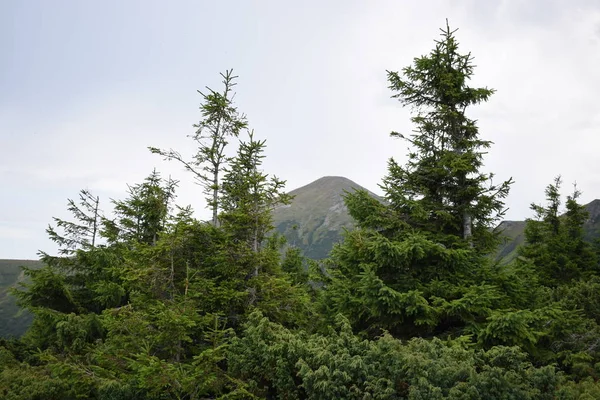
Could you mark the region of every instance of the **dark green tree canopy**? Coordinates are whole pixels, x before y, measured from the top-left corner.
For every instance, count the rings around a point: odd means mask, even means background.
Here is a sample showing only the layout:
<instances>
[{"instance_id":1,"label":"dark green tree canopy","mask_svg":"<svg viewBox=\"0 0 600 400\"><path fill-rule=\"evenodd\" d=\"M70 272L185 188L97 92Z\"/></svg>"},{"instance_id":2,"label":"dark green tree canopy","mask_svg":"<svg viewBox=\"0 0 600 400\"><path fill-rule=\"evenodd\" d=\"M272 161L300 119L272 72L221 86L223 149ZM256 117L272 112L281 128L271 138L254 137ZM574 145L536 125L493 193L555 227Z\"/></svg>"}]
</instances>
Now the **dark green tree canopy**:
<instances>
[{"instance_id":1,"label":"dark green tree canopy","mask_svg":"<svg viewBox=\"0 0 600 400\"><path fill-rule=\"evenodd\" d=\"M552 286L568 283L575 279L589 276L598 272L599 268L599 260L597 251L592 244L584 240L583 226L589 215L584 206L578 203L581 193L575 186L573 193L567 196L564 215L561 215L561 191L562 179L558 175L553 183L547 186L545 192L547 205L530 204L535 214L534 218L527 219L525 231L525 245L520 248L519 252L521 256L534 264L542 282L547 285Z\"/></svg>"},{"instance_id":2,"label":"dark green tree canopy","mask_svg":"<svg viewBox=\"0 0 600 400\"><path fill-rule=\"evenodd\" d=\"M401 166L392 158L389 163L389 172L384 181L383 188L393 210L411 226L438 234L438 240L447 245L459 245L454 237L462 237L464 241L484 251L490 251L496 243L490 230L502 215L504 210L503 199L507 196L511 180L493 184L493 174L481 173L485 151L492 143L480 138L476 121L466 117L467 107L487 101L494 91L487 88L474 88L467 85L474 72L471 53L460 54L454 32L447 25L432 51L427 55L415 59L413 65L404 68L402 73L388 71L389 88L395 93L392 97L397 99L405 106L409 106L415 113L412 120L416 127L415 132L409 136L394 132L391 134L408 141L411 146L406 166Z\"/></svg>"}]
</instances>

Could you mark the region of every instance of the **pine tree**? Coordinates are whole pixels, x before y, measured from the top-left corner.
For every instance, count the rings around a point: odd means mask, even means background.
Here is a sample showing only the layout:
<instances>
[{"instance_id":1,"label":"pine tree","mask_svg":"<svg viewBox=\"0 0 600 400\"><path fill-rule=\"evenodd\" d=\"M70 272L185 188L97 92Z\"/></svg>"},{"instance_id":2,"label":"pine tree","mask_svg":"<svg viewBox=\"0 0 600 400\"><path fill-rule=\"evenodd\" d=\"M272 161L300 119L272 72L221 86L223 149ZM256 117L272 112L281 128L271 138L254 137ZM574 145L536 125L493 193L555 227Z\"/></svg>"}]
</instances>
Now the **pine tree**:
<instances>
[{"instance_id":1,"label":"pine tree","mask_svg":"<svg viewBox=\"0 0 600 400\"><path fill-rule=\"evenodd\" d=\"M431 54L414 59L414 65L404 68L403 74L388 71L390 89L396 93L391 97L398 99L404 106L410 106L417 114L411 120L416 126L416 132L408 137L394 131L391 135L405 139L412 145L406 166L402 166L392 159L389 163L389 174L384 180L385 195L395 209L410 226L440 235L439 240L446 245L456 245L455 237L461 237L464 241L482 251L492 251L497 243L490 229L502 215L504 210L503 199L507 196L512 179L496 185L492 183L493 174L482 174L484 150L490 147L491 142L480 138L476 121L466 117L467 107L487 101L494 91L487 88L474 88L467 85L475 70L471 53L464 54L458 53L458 42L447 24Z\"/></svg>"},{"instance_id":2,"label":"pine tree","mask_svg":"<svg viewBox=\"0 0 600 400\"><path fill-rule=\"evenodd\" d=\"M534 264L544 285L554 286L567 283L575 279L598 272L598 256L592 244L584 240L583 226L589 215L584 206L580 205L577 201L581 194L576 185L572 194L568 196L565 204L566 212L561 216L561 189L562 181L559 175L552 184L548 185L545 191L547 202L546 206L531 203L531 208L535 213L535 218L526 220L525 237L525 245L518 250L520 255Z\"/></svg>"},{"instance_id":3,"label":"pine tree","mask_svg":"<svg viewBox=\"0 0 600 400\"><path fill-rule=\"evenodd\" d=\"M415 114L412 120L416 127L415 133L409 137L395 133L391 135L407 139L411 147L406 166L402 166L392 159L382 186L387 202L380 202L365 192L348 193L345 198L348 209L359 229L348 232L343 243L332 250L330 277L325 277L324 307L332 314L340 312L348 316L356 328L375 334L384 329L402 337L453 333L480 332L495 309L512 305L510 295L497 286L498 282L487 266L486 254L493 250L497 242L493 224L503 211L503 200L508 193L511 180L495 185L491 183L492 175L479 172L483 164L483 150L492 144L480 138L476 122L465 115L466 109L488 99L494 90L467 86L474 70L471 54L460 54L454 34L447 25L431 53L414 60L414 64L404 69L403 74L388 72L390 88L403 105L412 107ZM512 332L503 337L514 342ZM508 330L519 329L513 323Z\"/></svg>"},{"instance_id":4,"label":"pine tree","mask_svg":"<svg viewBox=\"0 0 600 400\"><path fill-rule=\"evenodd\" d=\"M197 151L191 160L186 161L180 153L171 149L167 151L152 147L148 147L152 153L159 154L170 160L175 160L183 164L186 170L190 171L199 184L204 188L208 203L212 211L212 224L217 227L220 204L219 196L220 188L220 175L227 161L225 150L229 137L237 137L242 130L246 128L247 124L245 115L239 113L233 102L235 95L232 91L236 83L237 76L233 76L233 70L228 70L222 75L224 88L222 94L207 87L207 94L199 91L204 101L200 108L203 120L193 126L198 129L192 137L198 146Z\"/></svg>"},{"instance_id":5,"label":"pine tree","mask_svg":"<svg viewBox=\"0 0 600 400\"><path fill-rule=\"evenodd\" d=\"M175 188L179 182L169 179L163 181L158 171L154 170L141 184L128 186L128 193L129 197L125 200L113 200L116 217L113 221L104 219L104 233L111 242L121 241L143 243L152 245L156 244L160 233L164 231L171 204L175 196Z\"/></svg>"}]
</instances>

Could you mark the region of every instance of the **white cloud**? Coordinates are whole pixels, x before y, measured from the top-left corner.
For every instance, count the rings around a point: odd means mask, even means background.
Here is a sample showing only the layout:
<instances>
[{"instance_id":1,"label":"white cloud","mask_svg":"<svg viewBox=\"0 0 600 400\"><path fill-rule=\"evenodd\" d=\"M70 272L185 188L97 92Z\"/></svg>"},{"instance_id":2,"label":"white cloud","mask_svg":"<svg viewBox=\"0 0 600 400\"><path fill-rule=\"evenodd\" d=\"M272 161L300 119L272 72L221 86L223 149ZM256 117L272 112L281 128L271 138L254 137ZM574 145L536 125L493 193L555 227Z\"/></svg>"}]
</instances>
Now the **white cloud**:
<instances>
[{"instance_id":1,"label":"white cloud","mask_svg":"<svg viewBox=\"0 0 600 400\"><path fill-rule=\"evenodd\" d=\"M4 225L4 223L0 222L0 239L30 239L34 237L33 233L29 230L24 228Z\"/></svg>"},{"instance_id":2,"label":"white cloud","mask_svg":"<svg viewBox=\"0 0 600 400\"><path fill-rule=\"evenodd\" d=\"M139 182L154 168L181 181L179 200L203 212L204 196L178 164L164 162L146 150L147 146L173 148L191 156L195 145L186 135L193 133L192 124L198 120L199 89L206 85L219 88L218 71L232 67L240 74L237 101L259 138L267 138L266 171L288 180L290 190L325 175L343 175L376 192L390 156L402 161L407 150L404 142L388 138L389 131L411 132L410 113L389 97L385 70L402 70L415 57L429 52L446 18L456 27L461 49L472 52L477 66L473 83L498 89L488 103L475 108L471 115L479 120L482 137L495 141L485 165L500 178L516 178L509 199L509 218L521 219L530 215L527 204L543 200L543 190L556 174L562 174L566 185L577 180L587 202L600 196L597 155L600 114L596 99L600 89L600 6L595 0L567 1L531 1L507 0L500 2L435 0L420 2L348 2L260 3L232 11L224 2L208 6L192 4L170 7L164 18L159 6L147 8L133 26L119 25L119 35L131 34L122 42L94 31L99 24L79 24L77 30L107 52L89 52L85 41L69 43L60 51L61 63L29 64L26 75L15 74L1 95L14 97L16 101L0 101L1 178L7 194L0 202L11 221L32 221L42 226L54 215L64 215L64 202L85 187L98 192L103 199L123 197L127 184ZM40 34L36 39L45 54L60 45ZM26 257L45 244L41 231ZM16 25L14 36L27 35L26 25ZM227 25L227 31L213 41L215 29ZM82 68L84 76L67 76L58 64L74 74ZM30 90L31 83L46 80L49 85ZM61 15L56 15L49 26L59 29ZM203 15L204 23L194 25L195 15ZM35 55L41 48L29 47L23 50ZM27 93L39 94L43 107ZM111 15L102 15L103 21L110 22Z\"/></svg>"}]
</instances>

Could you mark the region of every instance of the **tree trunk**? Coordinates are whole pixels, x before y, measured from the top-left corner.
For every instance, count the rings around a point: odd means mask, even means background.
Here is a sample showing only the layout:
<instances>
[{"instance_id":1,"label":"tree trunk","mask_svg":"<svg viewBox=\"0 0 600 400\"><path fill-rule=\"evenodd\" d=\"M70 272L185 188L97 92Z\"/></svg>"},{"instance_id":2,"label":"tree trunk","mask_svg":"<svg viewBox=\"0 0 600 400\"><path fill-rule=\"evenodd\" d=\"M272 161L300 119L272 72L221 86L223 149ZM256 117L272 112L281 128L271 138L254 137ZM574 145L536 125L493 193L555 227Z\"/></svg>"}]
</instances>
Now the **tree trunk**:
<instances>
[{"instance_id":1,"label":"tree trunk","mask_svg":"<svg viewBox=\"0 0 600 400\"><path fill-rule=\"evenodd\" d=\"M213 182L213 202L212 206L213 210L212 221L213 226L216 227L218 226L218 186L219 180L218 173L218 165L215 170Z\"/></svg>"},{"instance_id":2,"label":"tree trunk","mask_svg":"<svg viewBox=\"0 0 600 400\"><path fill-rule=\"evenodd\" d=\"M93 225L92 240L91 248L95 248L95 242L97 233L98 223L98 215L99 201L99 197L97 196L95 200L94 219Z\"/></svg>"},{"instance_id":3,"label":"tree trunk","mask_svg":"<svg viewBox=\"0 0 600 400\"><path fill-rule=\"evenodd\" d=\"M471 214L467 211L466 210L463 214L463 238L468 241L469 241L470 247L473 247L472 238L472 218Z\"/></svg>"}]
</instances>

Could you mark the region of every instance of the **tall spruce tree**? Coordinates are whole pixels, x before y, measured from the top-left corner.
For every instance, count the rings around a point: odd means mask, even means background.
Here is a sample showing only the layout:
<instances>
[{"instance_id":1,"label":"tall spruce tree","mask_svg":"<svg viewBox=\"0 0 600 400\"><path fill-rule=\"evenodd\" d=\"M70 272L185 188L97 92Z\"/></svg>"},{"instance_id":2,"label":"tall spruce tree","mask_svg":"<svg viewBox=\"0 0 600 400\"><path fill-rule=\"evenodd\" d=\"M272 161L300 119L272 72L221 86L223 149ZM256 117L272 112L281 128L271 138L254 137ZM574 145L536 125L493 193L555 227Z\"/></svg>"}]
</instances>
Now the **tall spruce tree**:
<instances>
[{"instance_id":1,"label":"tall spruce tree","mask_svg":"<svg viewBox=\"0 0 600 400\"><path fill-rule=\"evenodd\" d=\"M152 153L159 154L170 160L175 160L183 164L186 170L190 171L208 196L207 201L212 211L212 225L218 226L220 182L220 175L227 161L225 150L229 137L237 137L242 130L246 128L247 124L245 115L239 113L233 102L235 96L233 90L237 76L233 75L233 69L220 74L223 79L224 88L221 93L207 87L207 93L200 92L204 102L200 107L202 120L193 126L198 129L192 137L198 146L196 153L191 160L187 160L178 152L172 149L168 150L163 150L153 147L148 147Z\"/></svg>"},{"instance_id":2,"label":"tall spruce tree","mask_svg":"<svg viewBox=\"0 0 600 400\"><path fill-rule=\"evenodd\" d=\"M491 143L480 138L476 122L465 115L468 107L487 100L494 90L467 86L474 70L471 54L460 54L454 32L447 25L430 54L415 59L413 65L404 69L403 74L388 71L390 88L403 106L411 106L416 115L412 118L417 130L409 137L396 133L391 135L406 139L411 147L405 167L392 159L382 185L387 202L381 203L364 192L348 193L346 203L359 228L346 234L345 241L332 251L330 279L326 277L325 307L333 313L342 312L350 318L355 327L376 333L383 329L405 337L453 332L480 332L494 308L507 306L511 301L486 274L486 254L494 248L496 235L492 230L494 221L503 213L503 199L507 196L511 180L496 185L491 182L493 176L481 172L484 151Z\"/></svg>"},{"instance_id":3,"label":"tall spruce tree","mask_svg":"<svg viewBox=\"0 0 600 400\"><path fill-rule=\"evenodd\" d=\"M388 176L384 180L384 190L395 211L401 214L410 226L438 234L440 241L446 245L457 245L456 237L462 237L463 241L483 251L491 251L496 244L491 228L504 212L503 199L508 195L511 179L496 185L492 183L493 175L481 173L484 152L492 142L481 139L476 121L466 116L467 107L487 101L494 91L488 88L474 88L467 85L474 72L473 58L470 53L460 54L454 32L447 25L431 54L414 59L414 65L405 68L402 73L388 71L389 88L396 93L392 96L415 111L412 121L417 130L409 137L393 131L392 136L406 139L412 147L406 166L401 166L394 160L390 159Z\"/></svg>"},{"instance_id":4,"label":"tall spruce tree","mask_svg":"<svg viewBox=\"0 0 600 400\"><path fill-rule=\"evenodd\" d=\"M278 205L290 204L291 197L283 191L286 183L274 176L270 177L260 169L264 155L265 141L255 140L253 132L249 132L249 140L240 142L237 154L231 161L231 166L227 168L222 187L222 209L221 219L225 230L232 233L234 238L247 244L252 251L257 253L262 245L267 233L273 229L272 222L272 211Z\"/></svg>"}]
</instances>

